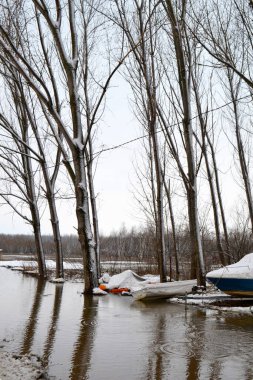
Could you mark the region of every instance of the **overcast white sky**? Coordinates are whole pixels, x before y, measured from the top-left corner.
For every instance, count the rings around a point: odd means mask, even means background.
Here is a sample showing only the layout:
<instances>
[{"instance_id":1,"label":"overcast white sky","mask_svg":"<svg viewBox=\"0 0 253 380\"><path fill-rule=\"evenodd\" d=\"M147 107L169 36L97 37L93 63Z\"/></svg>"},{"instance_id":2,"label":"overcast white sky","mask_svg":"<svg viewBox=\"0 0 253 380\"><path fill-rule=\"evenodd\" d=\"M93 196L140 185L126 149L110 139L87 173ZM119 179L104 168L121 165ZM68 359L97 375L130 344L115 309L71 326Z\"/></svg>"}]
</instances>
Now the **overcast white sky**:
<instances>
[{"instance_id":1,"label":"overcast white sky","mask_svg":"<svg viewBox=\"0 0 253 380\"><path fill-rule=\"evenodd\" d=\"M135 182L135 176L133 162L142 149L141 143L137 141L120 148L102 153L99 159L95 179L95 191L96 189L100 232L106 234L120 229L124 223L127 228L138 226L143 222L140 211L137 206L132 194L133 188L131 184ZM108 93L107 102L108 108L101 121L96 144L99 149L114 146L142 135L143 133L139 127L131 109L128 88L118 75ZM222 188L227 208L228 216L233 216L234 211L230 214L232 208L235 210L242 200L241 188L234 181L239 176L232 164L232 157L229 151L227 138L221 135L218 154L222 163L222 170L220 174L222 182ZM0 211L0 233L32 233L31 226L26 224L6 206L1 206ZM76 222L74 201L59 201L59 211L60 226L62 234L71 234L75 233ZM174 207L180 217L186 216L187 209L183 203L182 197L175 199ZM44 213L42 220L42 234L51 234L51 225L48 213ZM201 200L200 209L205 211L210 208L210 196L208 190ZM206 187L206 181L202 178L200 172L199 181L199 187Z\"/></svg>"},{"instance_id":2,"label":"overcast white sky","mask_svg":"<svg viewBox=\"0 0 253 380\"><path fill-rule=\"evenodd\" d=\"M98 195L97 199L100 227L101 232L107 234L113 230L117 230L124 224L129 227L134 226L139 224L140 220L132 198L131 190L131 181L134 177L134 171L132 163L136 154L140 149L140 142L135 142L121 148L102 153L99 158L95 178L95 189ZM108 93L107 100L108 107L100 123L101 125L98 131L96 145L105 149L140 136L141 132L133 114L130 109L129 97L127 89L122 79L118 76ZM25 224L23 220L12 212L8 207L2 206L0 209L0 233L32 233L31 227ZM75 233L76 222L75 215L75 206L74 201L60 201L59 215L61 230L62 234L68 234ZM42 232L46 234L51 233L51 225L46 212L42 218Z\"/></svg>"}]
</instances>

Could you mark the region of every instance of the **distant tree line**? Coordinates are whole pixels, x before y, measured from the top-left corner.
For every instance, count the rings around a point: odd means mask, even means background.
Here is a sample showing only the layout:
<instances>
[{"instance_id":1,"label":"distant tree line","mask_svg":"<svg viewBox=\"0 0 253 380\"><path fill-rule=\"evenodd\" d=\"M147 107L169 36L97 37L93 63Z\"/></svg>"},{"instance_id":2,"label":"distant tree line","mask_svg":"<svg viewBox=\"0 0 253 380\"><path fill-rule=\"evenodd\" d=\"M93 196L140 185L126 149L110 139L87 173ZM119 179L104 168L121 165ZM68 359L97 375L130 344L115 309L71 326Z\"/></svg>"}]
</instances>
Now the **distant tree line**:
<instances>
[{"instance_id":1,"label":"distant tree line","mask_svg":"<svg viewBox=\"0 0 253 380\"><path fill-rule=\"evenodd\" d=\"M122 267L116 264L121 262L130 269L136 270L141 274L149 272L154 273L158 273L158 266L156 252L156 237L154 228L149 227L136 230L134 229L128 230L124 227L117 231L105 236L100 236L101 263L110 262L107 266L112 275ZM190 277L191 243L189 230L185 229L178 232L176 242L178 253L178 266L173 253L173 247L169 244L173 239L172 232L165 234L166 250L165 261L168 274L174 280L184 279ZM4 255L8 260L8 255L27 255L27 259L36 258L36 246L33 235L18 235L0 234L0 245ZM236 229L230 232L229 238L231 249L231 261L238 261L245 253L253 250L253 244L250 233ZM206 261L206 265L209 271L215 265L220 265L220 260L219 253L216 248L216 240L215 235L206 230L201 235ZM82 259L82 254L77 235L62 235L62 242L63 258L67 263L69 259ZM53 259L56 255L54 240L52 235L43 235L42 240L46 259Z\"/></svg>"},{"instance_id":2,"label":"distant tree line","mask_svg":"<svg viewBox=\"0 0 253 380\"><path fill-rule=\"evenodd\" d=\"M126 256L125 244L132 246L132 251L142 257L142 252L156 258L161 281L166 281L168 251L174 259L178 279L182 262L189 261L190 277L197 278L199 284L205 285L205 275L210 257L210 246L224 266L250 249L253 230L253 208L251 176L253 24L251 4L245 0L224 1L220 0L199 0L195 1L157 0L106 1L100 0L3 0L0 5L0 78L1 94L0 131L1 135L0 154L0 195L3 202L32 227L39 274L42 278L47 276L45 259L48 240L41 234L41 217L43 208L47 208L50 216L56 264L56 277L64 277L63 260L66 241L61 235L58 215L59 199L72 199L75 203L77 231L84 272L85 291L90 292L99 283L101 246L94 177L97 156L94 152L96 131L104 126L102 116L107 106L106 96L114 76L118 71L130 85L133 111L143 133L143 154L135 164L137 181L134 196L150 230L141 240L142 232L125 237L103 238L113 246L108 249ZM225 151L230 155L230 167L235 167L237 183L241 189L241 207L244 211L238 211L236 225L231 227L225 204L227 195L221 190L224 180L223 172L227 170ZM208 195L203 203L203 193ZM184 235L187 242L183 247Z\"/></svg>"}]
</instances>

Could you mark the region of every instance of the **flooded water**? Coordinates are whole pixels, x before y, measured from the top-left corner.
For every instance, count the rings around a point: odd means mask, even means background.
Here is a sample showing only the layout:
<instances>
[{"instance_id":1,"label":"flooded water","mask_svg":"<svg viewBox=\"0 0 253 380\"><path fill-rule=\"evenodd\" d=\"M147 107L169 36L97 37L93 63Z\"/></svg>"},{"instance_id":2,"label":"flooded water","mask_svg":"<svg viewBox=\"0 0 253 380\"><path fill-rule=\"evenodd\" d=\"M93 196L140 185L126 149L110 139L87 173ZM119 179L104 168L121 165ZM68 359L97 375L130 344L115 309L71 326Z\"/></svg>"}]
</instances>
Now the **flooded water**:
<instances>
[{"instance_id":1,"label":"flooded water","mask_svg":"<svg viewBox=\"0 0 253 380\"><path fill-rule=\"evenodd\" d=\"M32 353L39 355L44 364L48 366L50 378L60 380L68 379L77 380L81 379L100 380L161 380L228 379L253 380L253 316L244 316L190 307L186 311L184 305L176 305L165 302L145 304L133 301L132 297L124 297L117 295L109 295L103 298L82 296L81 292L83 287L80 283L67 283L63 285L39 282L35 279L0 267L0 344L3 350L7 350L21 354Z\"/></svg>"}]
</instances>

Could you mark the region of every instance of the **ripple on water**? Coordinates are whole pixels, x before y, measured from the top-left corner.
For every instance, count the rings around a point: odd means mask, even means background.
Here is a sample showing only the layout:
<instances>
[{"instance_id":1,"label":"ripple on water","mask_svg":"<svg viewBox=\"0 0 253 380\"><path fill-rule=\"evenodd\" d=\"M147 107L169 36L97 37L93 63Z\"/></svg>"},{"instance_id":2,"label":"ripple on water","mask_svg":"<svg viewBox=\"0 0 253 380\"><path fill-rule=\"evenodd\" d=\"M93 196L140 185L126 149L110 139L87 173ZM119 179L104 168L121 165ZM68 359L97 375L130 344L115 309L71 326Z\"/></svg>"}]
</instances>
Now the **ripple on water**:
<instances>
[{"instance_id":1,"label":"ripple on water","mask_svg":"<svg viewBox=\"0 0 253 380\"><path fill-rule=\"evenodd\" d=\"M93 320L81 320L81 322L80 322L82 326L95 326L99 323L97 321Z\"/></svg>"},{"instance_id":2,"label":"ripple on water","mask_svg":"<svg viewBox=\"0 0 253 380\"><path fill-rule=\"evenodd\" d=\"M218 342L213 346L208 345L208 342L199 345L193 344L189 341L178 341L175 343L164 343L158 347L158 351L163 354L174 356L178 358L185 358L194 357L198 358L201 357L205 357L205 359L210 360L223 359L231 356L231 353L227 344L223 344Z\"/></svg>"},{"instance_id":3,"label":"ripple on water","mask_svg":"<svg viewBox=\"0 0 253 380\"><path fill-rule=\"evenodd\" d=\"M165 354L167 354L178 357L179 358L186 358L190 355L191 351L194 353L194 351L190 349L190 351L187 347L187 342L183 341L184 342L176 342L176 347L174 344L170 343L166 343L159 346L159 352Z\"/></svg>"}]
</instances>

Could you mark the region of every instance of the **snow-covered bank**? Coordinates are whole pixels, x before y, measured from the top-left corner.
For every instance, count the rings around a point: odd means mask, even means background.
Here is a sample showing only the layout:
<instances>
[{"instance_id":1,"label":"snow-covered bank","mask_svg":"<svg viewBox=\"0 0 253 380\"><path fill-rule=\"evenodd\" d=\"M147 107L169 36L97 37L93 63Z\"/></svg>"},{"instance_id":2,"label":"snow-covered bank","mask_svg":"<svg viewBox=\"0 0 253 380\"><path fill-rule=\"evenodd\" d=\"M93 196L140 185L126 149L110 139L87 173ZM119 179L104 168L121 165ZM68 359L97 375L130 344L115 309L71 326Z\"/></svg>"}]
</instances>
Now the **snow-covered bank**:
<instances>
[{"instance_id":1,"label":"snow-covered bank","mask_svg":"<svg viewBox=\"0 0 253 380\"><path fill-rule=\"evenodd\" d=\"M131 267L136 269L140 268L145 269L145 268L150 269L152 265L145 263L136 262L132 261L102 261L101 264L103 270L109 270L112 268L122 271ZM0 266L5 267L10 267L15 268L22 267L20 268L28 267L37 268L37 262L34 260L27 260L27 258L32 256L22 256L22 259L6 260L0 260ZM71 261L64 261L63 265L64 269L71 270L82 270L83 266L81 262L78 262L78 259L73 259L77 261L69 260ZM46 265L47 269L52 269L52 270L56 268L56 264L54 260L46 260Z\"/></svg>"},{"instance_id":2,"label":"snow-covered bank","mask_svg":"<svg viewBox=\"0 0 253 380\"><path fill-rule=\"evenodd\" d=\"M32 260L31 261L17 260L11 260L9 261L0 261L0 267L17 268L37 268L37 262ZM82 270L84 266L80 263L74 262L76 263L70 262L65 262L63 263L64 269L73 269ZM55 269L56 267L56 262L53 260L46 260L46 265L47 269Z\"/></svg>"},{"instance_id":3,"label":"snow-covered bank","mask_svg":"<svg viewBox=\"0 0 253 380\"><path fill-rule=\"evenodd\" d=\"M253 303L253 299L241 298L236 299L231 297L220 291L216 291L209 287L209 291L201 295L197 294L188 294L186 298L184 297L177 297L169 299L168 302L173 303L179 303L187 305L194 305L203 308L214 310L221 312L230 312L238 314L238 315L243 314L248 314L253 315ZM239 306L233 306L233 302L235 302L236 300L238 304L242 304ZM227 304L232 303L228 306L225 306L226 302ZM248 305L247 303L252 304L252 305Z\"/></svg>"},{"instance_id":4,"label":"snow-covered bank","mask_svg":"<svg viewBox=\"0 0 253 380\"><path fill-rule=\"evenodd\" d=\"M41 363L36 356L31 355L27 355L21 356L5 352L0 352L0 380L30 380L43 379L47 379L46 373L42 367Z\"/></svg>"}]
</instances>

